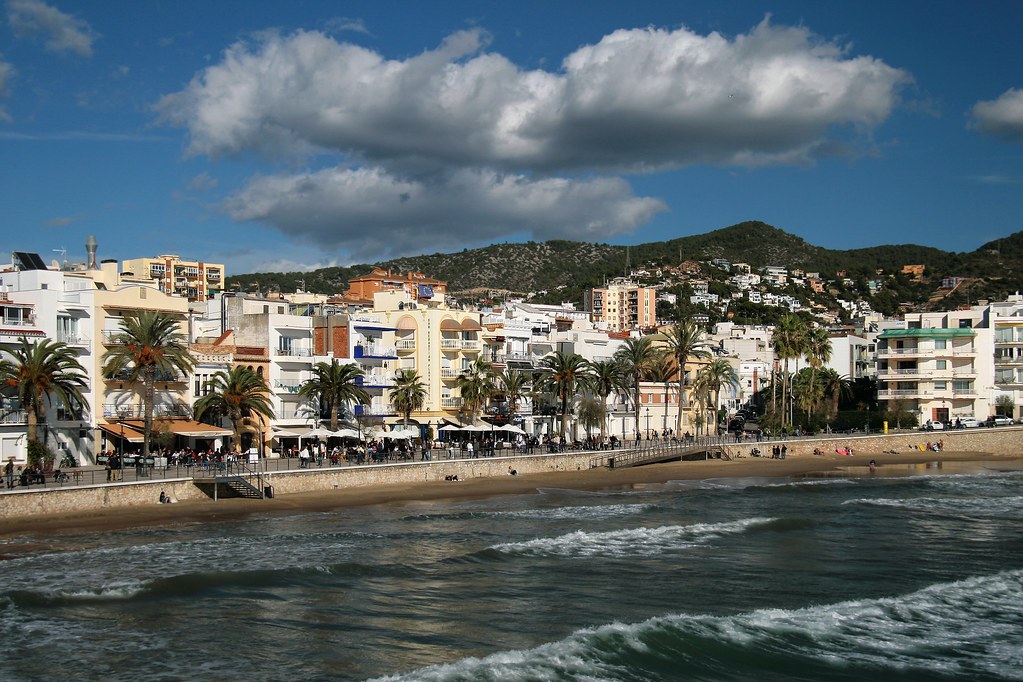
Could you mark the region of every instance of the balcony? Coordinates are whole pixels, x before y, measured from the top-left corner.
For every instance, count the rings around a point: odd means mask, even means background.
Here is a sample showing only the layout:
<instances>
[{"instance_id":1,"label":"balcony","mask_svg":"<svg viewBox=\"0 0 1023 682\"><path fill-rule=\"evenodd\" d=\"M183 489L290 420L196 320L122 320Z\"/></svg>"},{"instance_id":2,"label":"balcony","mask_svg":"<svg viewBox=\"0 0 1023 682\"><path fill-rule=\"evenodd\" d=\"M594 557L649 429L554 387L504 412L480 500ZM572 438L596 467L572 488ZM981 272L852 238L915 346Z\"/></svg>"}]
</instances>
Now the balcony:
<instances>
[{"instance_id":1,"label":"balcony","mask_svg":"<svg viewBox=\"0 0 1023 682\"><path fill-rule=\"evenodd\" d=\"M274 384L275 391L283 393L298 394L301 389L302 385L301 383L286 383L278 381Z\"/></svg>"},{"instance_id":2,"label":"balcony","mask_svg":"<svg viewBox=\"0 0 1023 682\"><path fill-rule=\"evenodd\" d=\"M388 405L382 405L377 404L373 405L355 405L355 416L384 416L396 414L394 408Z\"/></svg>"},{"instance_id":3,"label":"balcony","mask_svg":"<svg viewBox=\"0 0 1023 682\"><path fill-rule=\"evenodd\" d=\"M455 379L460 375L460 370L456 368L441 368L441 379L451 380Z\"/></svg>"},{"instance_id":4,"label":"balcony","mask_svg":"<svg viewBox=\"0 0 1023 682\"><path fill-rule=\"evenodd\" d=\"M0 424L27 424L27 412L23 409L16 409L12 410L0 411Z\"/></svg>"},{"instance_id":5,"label":"balcony","mask_svg":"<svg viewBox=\"0 0 1023 682\"><path fill-rule=\"evenodd\" d=\"M914 389L888 389L878 391L878 398L882 400L887 400L899 398L923 398L933 396L933 391L916 388Z\"/></svg>"},{"instance_id":6,"label":"balcony","mask_svg":"<svg viewBox=\"0 0 1023 682\"><path fill-rule=\"evenodd\" d=\"M396 347L398 351L405 351L414 350L416 347L416 341L413 337L409 339L401 339L396 342Z\"/></svg>"},{"instance_id":7,"label":"balcony","mask_svg":"<svg viewBox=\"0 0 1023 682\"><path fill-rule=\"evenodd\" d=\"M462 351L477 352L481 349L481 342L477 340L464 340L460 342Z\"/></svg>"},{"instance_id":8,"label":"balcony","mask_svg":"<svg viewBox=\"0 0 1023 682\"><path fill-rule=\"evenodd\" d=\"M395 382L394 376L381 374L367 374L356 380L356 384L365 388L384 388L394 386Z\"/></svg>"},{"instance_id":9,"label":"balcony","mask_svg":"<svg viewBox=\"0 0 1023 682\"><path fill-rule=\"evenodd\" d=\"M141 404L124 405L112 404L103 404L103 417L109 419L113 418L120 419L144 419L144 410ZM156 404L153 408L153 418L166 417L181 417L190 418L192 414L190 407L186 405L178 405Z\"/></svg>"},{"instance_id":10,"label":"balcony","mask_svg":"<svg viewBox=\"0 0 1023 682\"><path fill-rule=\"evenodd\" d=\"M994 362L996 366L1002 366L1023 365L1023 357L995 357Z\"/></svg>"},{"instance_id":11,"label":"balcony","mask_svg":"<svg viewBox=\"0 0 1023 682\"><path fill-rule=\"evenodd\" d=\"M440 343L442 350L449 350L456 351L462 349L462 341L459 339L453 339L443 338Z\"/></svg>"},{"instance_id":12,"label":"balcony","mask_svg":"<svg viewBox=\"0 0 1023 682\"><path fill-rule=\"evenodd\" d=\"M58 334L57 340L71 347L89 350L91 347L91 339L81 335L65 334Z\"/></svg>"},{"instance_id":13,"label":"balcony","mask_svg":"<svg viewBox=\"0 0 1023 682\"><path fill-rule=\"evenodd\" d=\"M393 359L398 357L396 348L391 346L384 346L381 344L363 344L355 346L354 353L354 358L384 358Z\"/></svg>"},{"instance_id":14,"label":"balcony","mask_svg":"<svg viewBox=\"0 0 1023 682\"><path fill-rule=\"evenodd\" d=\"M462 401L460 397L441 397L441 404L442 408L447 409L460 409L462 406Z\"/></svg>"},{"instance_id":15,"label":"balcony","mask_svg":"<svg viewBox=\"0 0 1023 682\"><path fill-rule=\"evenodd\" d=\"M296 348L278 348L274 349L274 355L281 357L308 358L312 356L312 349L308 348Z\"/></svg>"}]
</instances>

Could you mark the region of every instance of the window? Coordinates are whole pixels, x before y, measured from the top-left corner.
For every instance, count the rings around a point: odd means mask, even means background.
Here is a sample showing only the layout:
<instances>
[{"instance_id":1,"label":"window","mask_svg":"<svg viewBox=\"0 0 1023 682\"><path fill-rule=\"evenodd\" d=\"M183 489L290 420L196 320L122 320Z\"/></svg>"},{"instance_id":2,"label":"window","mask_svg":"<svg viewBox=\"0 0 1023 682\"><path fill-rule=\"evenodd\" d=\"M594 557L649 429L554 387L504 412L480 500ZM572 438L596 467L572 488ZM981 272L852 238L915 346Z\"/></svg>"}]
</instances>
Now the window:
<instances>
[{"instance_id":1,"label":"window","mask_svg":"<svg viewBox=\"0 0 1023 682\"><path fill-rule=\"evenodd\" d=\"M947 349L947 341L944 339L934 339L934 348L940 350Z\"/></svg>"},{"instance_id":2,"label":"window","mask_svg":"<svg viewBox=\"0 0 1023 682\"><path fill-rule=\"evenodd\" d=\"M952 383L953 391L957 393L968 393L972 392L972 381L953 381Z\"/></svg>"},{"instance_id":3,"label":"window","mask_svg":"<svg viewBox=\"0 0 1023 682\"><path fill-rule=\"evenodd\" d=\"M947 390L947 382L943 381L935 381L934 384L934 391L943 391Z\"/></svg>"},{"instance_id":4,"label":"window","mask_svg":"<svg viewBox=\"0 0 1023 682\"><path fill-rule=\"evenodd\" d=\"M936 360L935 367L939 370L945 370L947 367L947 361L945 360Z\"/></svg>"},{"instance_id":5,"label":"window","mask_svg":"<svg viewBox=\"0 0 1023 682\"><path fill-rule=\"evenodd\" d=\"M971 320L967 319L960 319L958 323L958 327L967 329L972 327Z\"/></svg>"}]
</instances>

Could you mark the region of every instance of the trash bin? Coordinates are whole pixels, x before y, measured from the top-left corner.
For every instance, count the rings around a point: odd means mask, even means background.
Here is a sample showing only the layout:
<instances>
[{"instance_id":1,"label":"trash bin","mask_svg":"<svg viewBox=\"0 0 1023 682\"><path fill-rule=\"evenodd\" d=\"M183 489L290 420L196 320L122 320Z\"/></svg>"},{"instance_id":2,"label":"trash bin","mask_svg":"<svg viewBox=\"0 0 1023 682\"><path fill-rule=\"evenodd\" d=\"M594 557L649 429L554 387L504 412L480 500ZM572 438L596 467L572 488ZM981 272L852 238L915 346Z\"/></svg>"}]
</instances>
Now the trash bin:
<instances>
[{"instance_id":1,"label":"trash bin","mask_svg":"<svg viewBox=\"0 0 1023 682\"><path fill-rule=\"evenodd\" d=\"M273 487L269 485L264 487L264 497L268 499L272 499L274 495L273 492Z\"/></svg>"}]
</instances>

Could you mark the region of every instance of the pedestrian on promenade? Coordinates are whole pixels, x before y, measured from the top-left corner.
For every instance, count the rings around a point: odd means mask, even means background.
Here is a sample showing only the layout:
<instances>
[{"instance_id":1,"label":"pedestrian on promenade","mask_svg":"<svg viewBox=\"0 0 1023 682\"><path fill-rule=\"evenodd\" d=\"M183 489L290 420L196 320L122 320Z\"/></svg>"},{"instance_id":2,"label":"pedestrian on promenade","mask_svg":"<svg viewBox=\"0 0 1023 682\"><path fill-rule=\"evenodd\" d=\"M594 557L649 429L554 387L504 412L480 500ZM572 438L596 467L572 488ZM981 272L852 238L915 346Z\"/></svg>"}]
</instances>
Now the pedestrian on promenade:
<instances>
[{"instance_id":1,"label":"pedestrian on promenade","mask_svg":"<svg viewBox=\"0 0 1023 682\"><path fill-rule=\"evenodd\" d=\"M14 487L14 459L12 456L8 461L4 468L7 488L12 490Z\"/></svg>"}]
</instances>

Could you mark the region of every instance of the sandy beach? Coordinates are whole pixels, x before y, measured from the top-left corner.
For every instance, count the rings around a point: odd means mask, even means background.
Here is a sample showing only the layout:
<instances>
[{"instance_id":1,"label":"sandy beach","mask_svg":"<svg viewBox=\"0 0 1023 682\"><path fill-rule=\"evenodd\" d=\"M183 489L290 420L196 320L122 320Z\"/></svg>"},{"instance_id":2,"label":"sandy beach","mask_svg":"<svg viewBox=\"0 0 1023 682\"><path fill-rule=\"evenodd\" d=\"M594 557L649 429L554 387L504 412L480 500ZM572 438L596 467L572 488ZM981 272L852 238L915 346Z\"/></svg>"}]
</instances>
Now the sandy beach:
<instances>
[{"instance_id":1,"label":"sandy beach","mask_svg":"<svg viewBox=\"0 0 1023 682\"><path fill-rule=\"evenodd\" d=\"M0 559L47 550L47 536L72 534L80 530L115 530L146 525L170 525L199 522L212 522L250 516L329 511L346 507L421 501L469 499L511 494L526 494L542 489L604 490L664 483L677 480L700 480L733 477L866 476L901 476L918 474L969 473L1023 469L1023 458L982 453L909 452L905 454L810 457L789 458L785 460L755 459L676 462L613 470L598 469L470 479L462 481L439 481L371 486L325 492L294 493L269 500L234 499L185 501L175 504L98 510L85 514L67 514L0 521ZM872 474L868 467L871 458L877 461L877 470Z\"/></svg>"}]
</instances>

